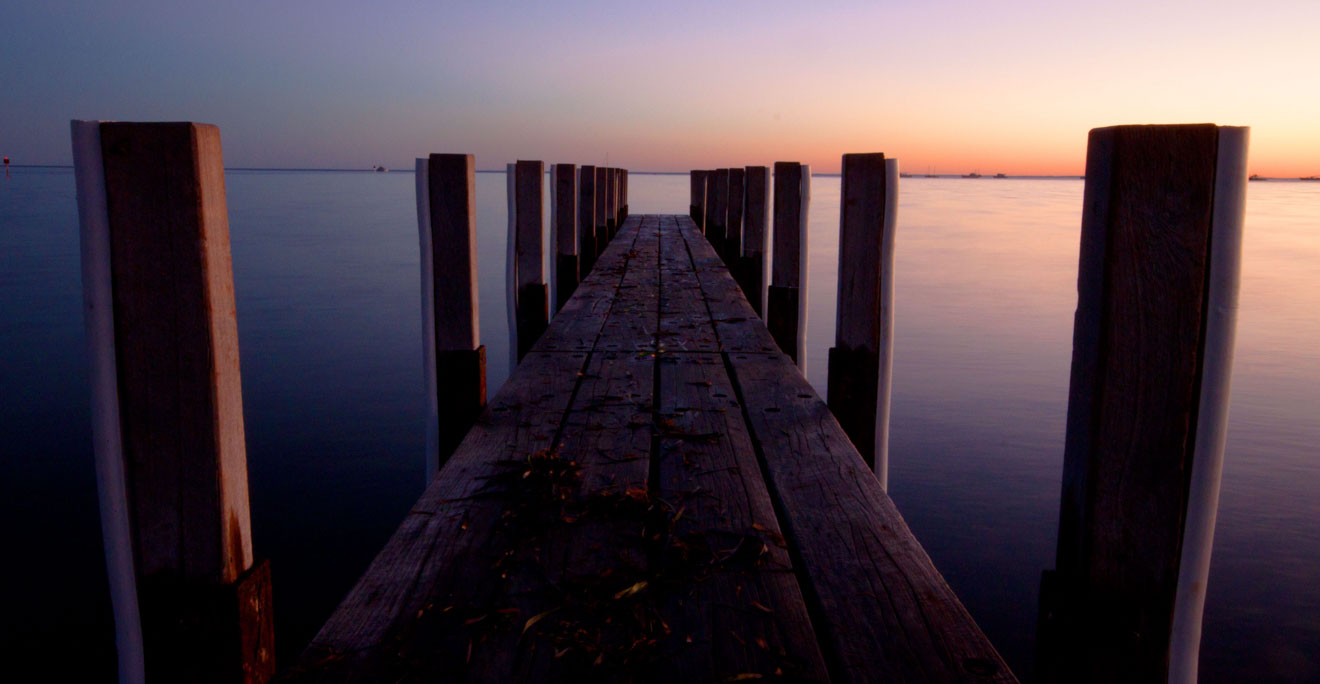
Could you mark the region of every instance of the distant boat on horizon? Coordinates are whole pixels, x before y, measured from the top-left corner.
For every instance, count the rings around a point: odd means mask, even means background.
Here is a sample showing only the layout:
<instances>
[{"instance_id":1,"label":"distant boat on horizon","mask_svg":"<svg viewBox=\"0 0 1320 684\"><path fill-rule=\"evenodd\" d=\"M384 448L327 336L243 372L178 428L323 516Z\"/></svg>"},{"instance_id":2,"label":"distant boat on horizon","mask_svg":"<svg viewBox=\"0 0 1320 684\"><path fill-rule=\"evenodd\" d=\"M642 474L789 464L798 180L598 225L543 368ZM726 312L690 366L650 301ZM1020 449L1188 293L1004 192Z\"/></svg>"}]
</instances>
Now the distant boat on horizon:
<instances>
[{"instance_id":1,"label":"distant boat on horizon","mask_svg":"<svg viewBox=\"0 0 1320 684\"><path fill-rule=\"evenodd\" d=\"M1299 180L1304 181L1320 181L1320 176L1312 175L1310 176L1300 177Z\"/></svg>"},{"instance_id":2,"label":"distant boat on horizon","mask_svg":"<svg viewBox=\"0 0 1320 684\"><path fill-rule=\"evenodd\" d=\"M379 173L388 172L387 168L383 166L373 166L373 171L374 171Z\"/></svg>"},{"instance_id":3,"label":"distant boat on horizon","mask_svg":"<svg viewBox=\"0 0 1320 684\"><path fill-rule=\"evenodd\" d=\"M1007 178L1007 175L1003 173L996 173L993 178L999 179L1003 179Z\"/></svg>"},{"instance_id":4,"label":"distant boat on horizon","mask_svg":"<svg viewBox=\"0 0 1320 684\"><path fill-rule=\"evenodd\" d=\"M976 171L971 172L963 175L962 178L980 178L983 176Z\"/></svg>"},{"instance_id":5,"label":"distant boat on horizon","mask_svg":"<svg viewBox=\"0 0 1320 684\"><path fill-rule=\"evenodd\" d=\"M1257 174L1251 174L1249 177L1249 181L1264 181L1268 179Z\"/></svg>"}]
</instances>

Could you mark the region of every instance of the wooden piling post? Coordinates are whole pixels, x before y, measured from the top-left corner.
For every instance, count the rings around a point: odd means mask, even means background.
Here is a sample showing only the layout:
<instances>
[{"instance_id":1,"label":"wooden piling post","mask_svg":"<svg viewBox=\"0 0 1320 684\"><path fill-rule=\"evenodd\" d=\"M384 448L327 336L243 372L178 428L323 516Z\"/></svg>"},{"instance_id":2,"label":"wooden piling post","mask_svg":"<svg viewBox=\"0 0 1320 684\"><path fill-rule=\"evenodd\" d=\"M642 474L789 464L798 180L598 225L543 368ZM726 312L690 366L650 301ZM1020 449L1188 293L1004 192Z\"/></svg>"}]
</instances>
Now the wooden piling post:
<instances>
[{"instance_id":1,"label":"wooden piling post","mask_svg":"<svg viewBox=\"0 0 1320 684\"><path fill-rule=\"evenodd\" d=\"M580 278L585 280L594 266L598 252L597 247L595 211L596 205L596 167L591 165L582 165L578 177L578 223L580 266Z\"/></svg>"},{"instance_id":2,"label":"wooden piling post","mask_svg":"<svg viewBox=\"0 0 1320 684\"><path fill-rule=\"evenodd\" d=\"M516 361L520 362L544 332L548 324L548 296L543 267L543 192L545 181L544 163L540 161L519 160L511 169L513 175L511 209L509 259L513 272L508 279L516 333Z\"/></svg>"},{"instance_id":3,"label":"wooden piling post","mask_svg":"<svg viewBox=\"0 0 1320 684\"><path fill-rule=\"evenodd\" d=\"M745 193L742 248L736 272L745 295L758 316L764 316L766 253L766 239L769 232L770 198L769 186L770 176L768 166L747 166L745 170Z\"/></svg>"},{"instance_id":4,"label":"wooden piling post","mask_svg":"<svg viewBox=\"0 0 1320 684\"><path fill-rule=\"evenodd\" d=\"M795 162L776 162L774 166L773 235L773 248L771 282L767 292L767 327L781 350L791 358L805 374L806 370L806 356L804 346L807 313L806 302L808 277L808 213L810 194L810 171L808 166Z\"/></svg>"},{"instance_id":5,"label":"wooden piling post","mask_svg":"<svg viewBox=\"0 0 1320 684\"><path fill-rule=\"evenodd\" d=\"M724 253L722 255L727 266L732 270L737 269L742 250L743 217L745 198L745 169L741 167L729 169L729 183Z\"/></svg>"},{"instance_id":6,"label":"wooden piling post","mask_svg":"<svg viewBox=\"0 0 1320 684\"><path fill-rule=\"evenodd\" d=\"M606 167L603 187L605 191L605 225L606 243L612 240L617 229L617 177L612 167Z\"/></svg>"},{"instance_id":7,"label":"wooden piling post","mask_svg":"<svg viewBox=\"0 0 1320 684\"><path fill-rule=\"evenodd\" d=\"M708 186L706 236L718 255L724 255L728 210L730 169L724 168L713 171Z\"/></svg>"},{"instance_id":8,"label":"wooden piling post","mask_svg":"<svg viewBox=\"0 0 1320 684\"><path fill-rule=\"evenodd\" d=\"M486 348L480 343L478 298L475 181L475 158L468 154L432 154L416 161L416 188L421 270L424 366L427 388L428 415L426 479L431 481L463 439L486 405Z\"/></svg>"},{"instance_id":9,"label":"wooden piling post","mask_svg":"<svg viewBox=\"0 0 1320 684\"><path fill-rule=\"evenodd\" d=\"M610 236L608 232L608 183L607 178L609 170L605 167L596 167L595 186L595 209L594 214L596 241L595 245L597 258L603 253L609 241Z\"/></svg>"},{"instance_id":10,"label":"wooden piling post","mask_svg":"<svg viewBox=\"0 0 1320 684\"><path fill-rule=\"evenodd\" d=\"M556 256L553 263L555 270L551 277L555 287L554 300L556 314L573 294L580 280L577 205L578 195L576 166L572 164L556 164L551 167L552 197L552 211L551 240L555 246Z\"/></svg>"},{"instance_id":11,"label":"wooden piling post","mask_svg":"<svg viewBox=\"0 0 1320 684\"><path fill-rule=\"evenodd\" d=\"M898 181L898 163L880 153L843 155L842 168L838 284L835 346L829 350L827 397L831 410L867 464L871 465L882 487L887 487L887 450L892 360L893 294L892 288Z\"/></svg>"},{"instance_id":12,"label":"wooden piling post","mask_svg":"<svg viewBox=\"0 0 1320 684\"><path fill-rule=\"evenodd\" d=\"M273 677L275 664L269 564L253 560L238 343L220 135L216 126L191 123L120 123L74 122L73 131L82 233L88 332L95 380L93 410L103 511L119 506L104 523L112 589L124 590L124 569L131 566L140 624L116 626L121 652L139 632L141 654L126 653L128 678L151 681L264 682ZM131 616L121 595L114 598L117 621Z\"/></svg>"},{"instance_id":13,"label":"wooden piling post","mask_svg":"<svg viewBox=\"0 0 1320 684\"><path fill-rule=\"evenodd\" d=\"M1246 169L1247 129L1206 125L1124 126L1091 130L1088 146L1081 248L1056 571L1044 577L1038 644L1038 672L1044 681L1195 681L1201 618L1219 489L1233 351Z\"/></svg>"},{"instance_id":14,"label":"wooden piling post","mask_svg":"<svg viewBox=\"0 0 1320 684\"><path fill-rule=\"evenodd\" d=\"M690 175L690 216L700 231L705 232L705 213L707 190L707 172L703 170L691 170Z\"/></svg>"},{"instance_id":15,"label":"wooden piling post","mask_svg":"<svg viewBox=\"0 0 1320 684\"><path fill-rule=\"evenodd\" d=\"M621 169L621 202L622 206L621 219L626 220L629 214L628 177L628 169Z\"/></svg>"}]
</instances>

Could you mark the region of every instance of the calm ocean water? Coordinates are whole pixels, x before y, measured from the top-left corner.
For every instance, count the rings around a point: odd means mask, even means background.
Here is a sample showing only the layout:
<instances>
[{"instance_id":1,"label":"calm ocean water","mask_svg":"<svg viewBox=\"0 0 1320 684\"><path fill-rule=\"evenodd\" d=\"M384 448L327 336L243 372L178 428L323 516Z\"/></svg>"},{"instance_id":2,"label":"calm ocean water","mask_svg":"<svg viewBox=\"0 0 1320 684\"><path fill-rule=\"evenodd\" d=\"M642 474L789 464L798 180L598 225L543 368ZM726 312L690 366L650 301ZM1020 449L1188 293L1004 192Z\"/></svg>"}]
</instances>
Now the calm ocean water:
<instances>
[{"instance_id":1,"label":"calm ocean water","mask_svg":"<svg viewBox=\"0 0 1320 684\"><path fill-rule=\"evenodd\" d=\"M254 537L257 553L272 558L280 655L287 664L352 585L422 489L424 430L417 236L412 174L230 171L226 176L239 321ZM1020 676L1029 677L1040 572L1054 562L1083 182L1079 180L921 179L902 181L896 261L896 328L889 493L944 575ZM1202 647L1202 681L1320 681L1320 313L1320 183L1250 183L1241 305L1229 435ZM3 538L3 648L6 662L113 677L114 654L92 464L74 184L71 169L16 169L0 186L0 515ZM492 390L509 374L504 294L505 182L502 174L478 174L481 325ZM833 331L839 178L813 179L808 377L822 394ZM687 177L631 174L632 212L683 213L687 207Z\"/></svg>"}]
</instances>

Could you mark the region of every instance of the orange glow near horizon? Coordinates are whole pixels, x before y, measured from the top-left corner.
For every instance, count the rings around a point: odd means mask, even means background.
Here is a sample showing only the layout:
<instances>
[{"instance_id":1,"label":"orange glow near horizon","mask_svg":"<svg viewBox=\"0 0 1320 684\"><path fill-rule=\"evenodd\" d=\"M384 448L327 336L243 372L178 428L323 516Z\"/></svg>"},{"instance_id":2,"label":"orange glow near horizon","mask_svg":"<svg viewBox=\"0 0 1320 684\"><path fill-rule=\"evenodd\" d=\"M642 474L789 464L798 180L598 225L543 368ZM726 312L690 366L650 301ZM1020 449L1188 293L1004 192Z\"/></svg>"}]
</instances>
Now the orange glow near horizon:
<instances>
[{"instance_id":1,"label":"orange glow near horizon","mask_svg":"<svg viewBox=\"0 0 1320 684\"><path fill-rule=\"evenodd\" d=\"M1250 172L1278 178L1320 174L1320 89L1314 88L1314 47L1320 4L1311 0L1263 0L1248 6L1216 0L1114 0L1099 7L1029 0L983 3L937 0L921 3L668 3L658 6L568 0L552 6L453 5L313 6L305 0L268 6L170 5L151 9L90 7L76 16L27 5L7 10L13 36L0 50L12 79L0 120L6 155L34 163L67 163L69 118L206 121L222 126L227 162L235 166L365 168L381 163L395 168L433 150L476 153L480 168L499 168L512 159L599 163L661 172L800 159L822 173L835 173L845 152L883 151L911 172L1066 175L1082 173L1088 129L1116 124L1209 122L1252 127Z\"/></svg>"}]
</instances>

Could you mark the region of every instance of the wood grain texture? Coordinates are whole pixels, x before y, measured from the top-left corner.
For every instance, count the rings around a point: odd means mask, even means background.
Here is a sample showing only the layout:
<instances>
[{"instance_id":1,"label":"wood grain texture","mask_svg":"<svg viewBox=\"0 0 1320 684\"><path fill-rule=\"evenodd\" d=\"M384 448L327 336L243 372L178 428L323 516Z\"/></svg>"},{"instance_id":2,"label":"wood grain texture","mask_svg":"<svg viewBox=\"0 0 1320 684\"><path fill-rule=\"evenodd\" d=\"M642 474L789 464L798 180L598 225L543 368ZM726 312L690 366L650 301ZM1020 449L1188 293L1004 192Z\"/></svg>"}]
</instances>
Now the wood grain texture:
<instances>
[{"instance_id":1,"label":"wood grain texture","mask_svg":"<svg viewBox=\"0 0 1320 684\"><path fill-rule=\"evenodd\" d=\"M691 170L690 175L690 209L689 216L704 233L704 228L707 192L707 170Z\"/></svg>"},{"instance_id":2,"label":"wood grain texture","mask_svg":"<svg viewBox=\"0 0 1320 684\"><path fill-rule=\"evenodd\" d=\"M434 286L436 349L475 350L479 340L476 237L475 167L474 156L466 154L430 154L427 161L432 243L433 280Z\"/></svg>"},{"instance_id":3,"label":"wood grain texture","mask_svg":"<svg viewBox=\"0 0 1320 684\"><path fill-rule=\"evenodd\" d=\"M517 358L521 360L546 330L549 316L549 297L544 275L544 261L543 222L545 171L543 161L518 160L515 169L516 205L515 258Z\"/></svg>"},{"instance_id":4,"label":"wood grain texture","mask_svg":"<svg viewBox=\"0 0 1320 684\"><path fill-rule=\"evenodd\" d=\"M596 237L595 243L597 259L604 251L612 236L607 229L609 221L608 204L608 169L604 167L596 167L595 188L595 205L594 218L596 227L595 231Z\"/></svg>"},{"instance_id":5,"label":"wood grain texture","mask_svg":"<svg viewBox=\"0 0 1320 684\"><path fill-rule=\"evenodd\" d=\"M800 261L802 257L802 232L804 204L802 196L803 178L803 166L796 162L776 162L774 166L773 231L773 254L771 286L786 287L800 287Z\"/></svg>"},{"instance_id":6,"label":"wood grain texture","mask_svg":"<svg viewBox=\"0 0 1320 684\"><path fill-rule=\"evenodd\" d=\"M579 280L585 279L594 266L597 254L595 231L595 208L596 204L595 191L595 166L583 165L580 169L578 181L578 211L577 220L580 261Z\"/></svg>"},{"instance_id":7,"label":"wood grain texture","mask_svg":"<svg viewBox=\"0 0 1320 684\"><path fill-rule=\"evenodd\" d=\"M553 168L552 186L555 198L555 210L552 216L552 242L556 247L556 253L560 255L575 255L579 254L577 228L577 167L572 164L556 164Z\"/></svg>"},{"instance_id":8,"label":"wood grain texture","mask_svg":"<svg viewBox=\"0 0 1320 684\"><path fill-rule=\"evenodd\" d=\"M746 197L746 177L744 168L738 167L729 169L728 204L725 227L725 241L721 254L726 264L731 267L736 264L742 252L743 230L743 219Z\"/></svg>"},{"instance_id":9,"label":"wood grain texture","mask_svg":"<svg viewBox=\"0 0 1320 684\"><path fill-rule=\"evenodd\" d=\"M761 327L770 351L727 351L757 337L757 321L725 267L689 216L632 216L515 373L287 678L294 681L741 681L755 678L792 681L869 681L889 676L918 681L1012 681L1006 669L916 543L827 410ZM508 461L539 452L575 469L568 483L549 499L517 483L542 477L508 470Z\"/></svg>"},{"instance_id":10,"label":"wood grain texture","mask_svg":"<svg viewBox=\"0 0 1320 684\"><path fill-rule=\"evenodd\" d=\"M941 576L828 409L785 356L731 353L727 356L753 439L757 444L787 542L794 555L833 681L1017 681Z\"/></svg>"},{"instance_id":11,"label":"wood grain texture","mask_svg":"<svg viewBox=\"0 0 1320 684\"><path fill-rule=\"evenodd\" d=\"M741 254L735 273L746 297L757 315L763 317L767 269L768 242L770 223L770 177L769 168L764 166L747 166L746 171L746 183L743 239Z\"/></svg>"},{"instance_id":12,"label":"wood grain texture","mask_svg":"<svg viewBox=\"0 0 1320 684\"><path fill-rule=\"evenodd\" d=\"M874 467L882 323L893 313L882 310L881 269L886 262L884 251L886 205L886 167L884 154L844 154L842 168L835 347L829 351L828 404L868 465Z\"/></svg>"},{"instance_id":13,"label":"wood grain texture","mask_svg":"<svg viewBox=\"0 0 1320 684\"><path fill-rule=\"evenodd\" d=\"M253 561L249 514L247 472L236 315L219 131L215 126L189 123L107 123L100 126L109 224L116 356L122 436L133 525L135 567L140 578L160 574L200 583L232 583Z\"/></svg>"},{"instance_id":14,"label":"wood grain texture","mask_svg":"<svg viewBox=\"0 0 1320 684\"><path fill-rule=\"evenodd\" d=\"M660 499L683 514L671 532L689 555L665 559L675 567L703 553L724 560L700 569L701 580L681 589L667 600L666 614L674 656L661 663L659 681L724 681L740 675L758 674L769 680L781 676L792 681L828 681L825 665L783 539L735 393L720 354L683 354L660 357L657 375L658 446L655 485Z\"/></svg>"},{"instance_id":15,"label":"wood grain texture","mask_svg":"<svg viewBox=\"0 0 1320 684\"><path fill-rule=\"evenodd\" d=\"M1162 679L1167 671L1169 641L1199 395L1202 342L1218 129L1210 124L1179 126L1126 126L1093 131L1085 203L1078 308L1065 461L1058 567L1063 604L1056 611L1063 634L1060 678L1075 681Z\"/></svg>"},{"instance_id":16,"label":"wood grain texture","mask_svg":"<svg viewBox=\"0 0 1320 684\"><path fill-rule=\"evenodd\" d=\"M723 249L728 215L729 183L729 168L713 170L708 177L706 221L705 231L707 239L718 253Z\"/></svg>"}]
</instances>

